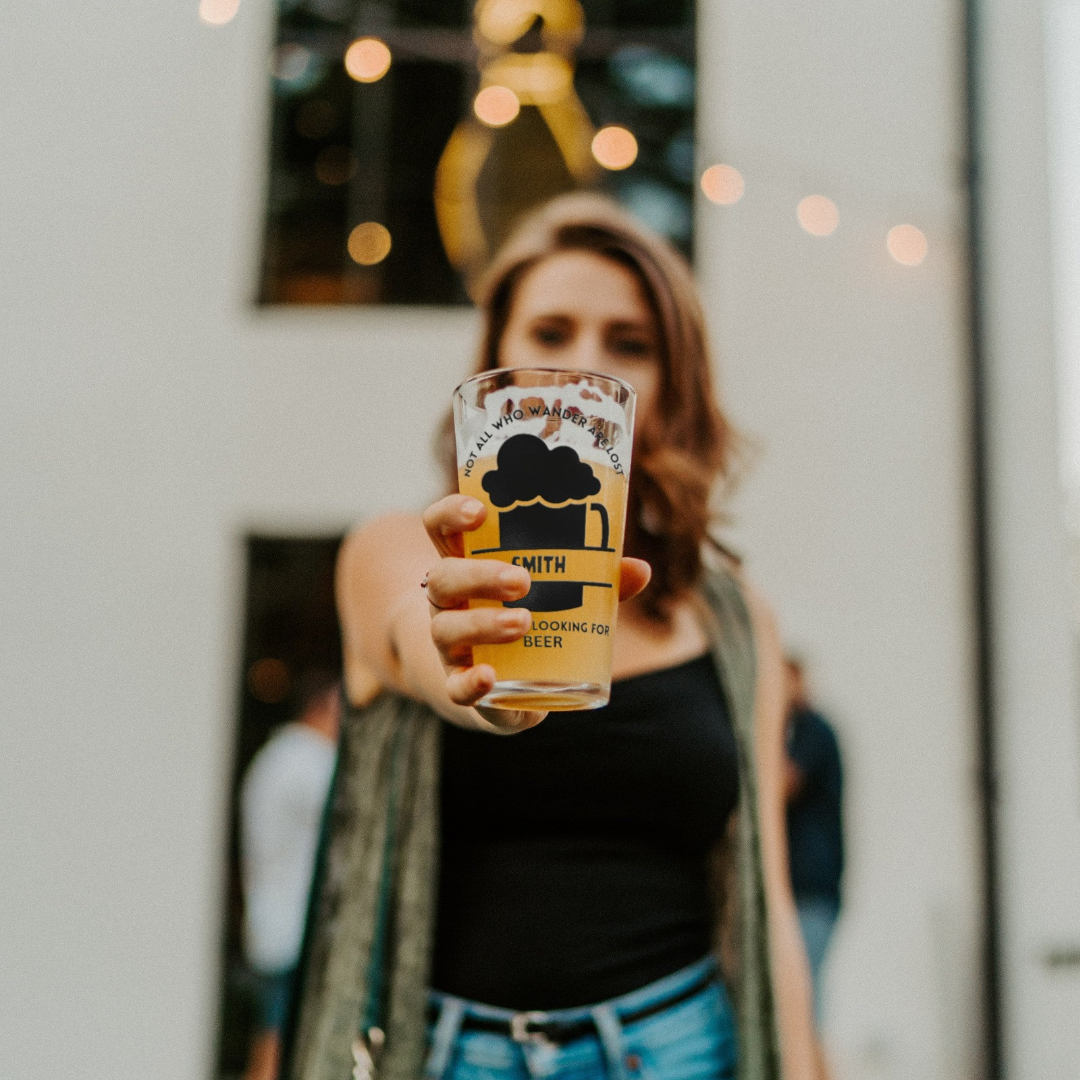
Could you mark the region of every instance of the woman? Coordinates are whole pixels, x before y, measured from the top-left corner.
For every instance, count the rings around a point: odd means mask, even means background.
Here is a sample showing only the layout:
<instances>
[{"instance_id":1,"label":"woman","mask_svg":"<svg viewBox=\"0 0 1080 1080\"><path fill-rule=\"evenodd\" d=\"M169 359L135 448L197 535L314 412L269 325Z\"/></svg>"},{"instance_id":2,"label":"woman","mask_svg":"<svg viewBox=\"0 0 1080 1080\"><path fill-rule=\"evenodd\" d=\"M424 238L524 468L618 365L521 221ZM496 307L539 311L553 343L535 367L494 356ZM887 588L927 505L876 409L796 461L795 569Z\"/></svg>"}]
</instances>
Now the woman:
<instances>
[{"instance_id":1,"label":"woman","mask_svg":"<svg viewBox=\"0 0 1080 1080\"><path fill-rule=\"evenodd\" d=\"M516 640L531 628L528 610L467 606L470 599L518 600L531 587L527 570L495 561L463 559L463 536L485 518L482 503L449 494L420 517L388 516L355 531L344 546L339 571L339 602L346 650L376 670L384 686L425 704L442 718L441 864L431 981L433 1035L427 1075L452 1080L516 1080L532 1075L682 1080L735 1076L733 1011L709 961L715 922L708 873L710 855L724 840L741 787L756 782L769 943L781 1054L786 1080L815 1076L809 986L787 871L783 795L784 699L782 659L773 618L754 591L742 584L757 661L753 711L753 777L741 777L731 719L712 659L701 587L707 575L710 489L731 469L732 431L713 400L704 326L687 266L675 252L603 199L571 195L550 204L526 223L497 259L480 294L485 330L479 366L586 369L621 378L637 391L637 422L610 705L589 714L514 712L477 707L496 677L491 666L472 664L473 645ZM718 573L737 576L737 569L717 551Z\"/></svg>"}]
</instances>

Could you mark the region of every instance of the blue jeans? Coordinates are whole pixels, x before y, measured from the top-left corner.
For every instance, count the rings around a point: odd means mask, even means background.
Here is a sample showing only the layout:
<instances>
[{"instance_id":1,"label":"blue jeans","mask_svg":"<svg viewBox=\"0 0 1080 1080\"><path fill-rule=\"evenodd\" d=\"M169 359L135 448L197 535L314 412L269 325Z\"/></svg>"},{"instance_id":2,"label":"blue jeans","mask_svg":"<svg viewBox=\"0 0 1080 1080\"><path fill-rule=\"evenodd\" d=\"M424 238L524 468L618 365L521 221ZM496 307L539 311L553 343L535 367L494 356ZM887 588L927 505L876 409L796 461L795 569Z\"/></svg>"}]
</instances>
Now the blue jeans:
<instances>
[{"instance_id":1,"label":"blue jeans","mask_svg":"<svg viewBox=\"0 0 1080 1080\"><path fill-rule=\"evenodd\" d=\"M825 958L839 914L839 904L833 899L820 897L798 897L796 901L798 915L811 972L815 1013L819 1024L821 1023L822 971Z\"/></svg>"},{"instance_id":2,"label":"blue jeans","mask_svg":"<svg viewBox=\"0 0 1080 1080\"><path fill-rule=\"evenodd\" d=\"M285 1024L292 994L296 968L291 968L271 972L255 971L256 981L256 1023L260 1031L272 1030L279 1031Z\"/></svg>"},{"instance_id":3,"label":"blue jeans","mask_svg":"<svg viewBox=\"0 0 1080 1080\"><path fill-rule=\"evenodd\" d=\"M536 1041L516 1042L507 1035L460 1029L465 1015L508 1021L515 1013L436 992L431 997L440 1013L433 1029L425 1080L667 1080L733 1080L735 1075L736 1041L733 1013L722 985L715 981L689 999L624 1027L618 1018L670 998L689 988L714 966L710 957L638 990L595 1006L546 1012L548 1020L571 1023L591 1018L597 1033L560 1046Z\"/></svg>"}]
</instances>

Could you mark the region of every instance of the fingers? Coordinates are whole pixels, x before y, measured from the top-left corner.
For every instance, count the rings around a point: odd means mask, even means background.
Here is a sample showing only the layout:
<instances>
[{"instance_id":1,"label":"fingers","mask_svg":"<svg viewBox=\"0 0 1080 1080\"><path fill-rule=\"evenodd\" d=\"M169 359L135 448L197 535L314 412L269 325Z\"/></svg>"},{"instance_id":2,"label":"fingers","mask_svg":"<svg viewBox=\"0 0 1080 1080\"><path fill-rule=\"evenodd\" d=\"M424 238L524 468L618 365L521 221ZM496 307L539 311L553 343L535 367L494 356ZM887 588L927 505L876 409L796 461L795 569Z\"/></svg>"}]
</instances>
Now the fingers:
<instances>
[{"instance_id":1,"label":"fingers","mask_svg":"<svg viewBox=\"0 0 1080 1080\"><path fill-rule=\"evenodd\" d=\"M428 597L436 607L445 609L462 605L470 599L487 599L509 601L521 599L528 593L532 578L524 568L489 559L448 558L430 571L427 587ZM630 599L640 593L650 582L652 571L648 563L641 559L625 558L621 562L619 588L619 602Z\"/></svg>"},{"instance_id":2,"label":"fingers","mask_svg":"<svg viewBox=\"0 0 1080 1080\"><path fill-rule=\"evenodd\" d=\"M468 707L476 705L495 686L496 674L491 665L478 665L474 667L460 667L452 670L447 679L448 694L456 704ZM506 710L490 708L477 708L478 715L493 733L512 734L537 725L546 717L547 712Z\"/></svg>"},{"instance_id":3,"label":"fingers","mask_svg":"<svg viewBox=\"0 0 1080 1080\"><path fill-rule=\"evenodd\" d=\"M461 533L477 529L486 520L487 510L483 503L473 498L456 494L447 496L430 506L423 515L424 525L433 544L442 556L462 556L464 551Z\"/></svg>"},{"instance_id":4,"label":"fingers","mask_svg":"<svg viewBox=\"0 0 1080 1080\"><path fill-rule=\"evenodd\" d=\"M484 599L502 601L517 601L529 592L531 581L530 573L521 567L490 559L445 558L428 573L426 590L429 600L435 607L442 609L456 608L464 605L471 599Z\"/></svg>"},{"instance_id":5,"label":"fingers","mask_svg":"<svg viewBox=\"0 0 1080 1080\"><path fill-rule=\"evenodd\" d=\"M535 726L545 719L548 713L540 711L518 711L493 708L477 707L476 711L495 733L502 734L513 734Z\"/></svg>"},{"instance_id":6,"label":"fingers","mask_svg":"<svg viewBox=\"0 0 1080 1080\"><path fill-rule=\"evenodd\" d=\"M619 603L630 599L639 594L649 583L652 573L651 566L643 560L632 558L623 558L621 563L619 587Z\"/></svg>"},{"instance_id":7,"label":"fingers","mask_svg":"<svg viewBox=\"0 0 1080 1080\"><path fill-rule=\"evenodd\" d=\"M447 691L453 703L467 707L474 705L494 688L496 673L490 665L478 665L474 667L459 667L451 671L447 678Z\"/></svg>"},{"instance_id":8,"label":"fingers","mask_svg":"<svg viewBox=\"0 0 1080 1080\"><path fill-rule=\"evenodd\" d=\"M447 665L467 665L471 663L471 650L474 645L507 643L520 639L532 626L532 615L527 609L484 608L460 609L436 612L431 621L432 639Z\"/></svg>"}]
</instances>

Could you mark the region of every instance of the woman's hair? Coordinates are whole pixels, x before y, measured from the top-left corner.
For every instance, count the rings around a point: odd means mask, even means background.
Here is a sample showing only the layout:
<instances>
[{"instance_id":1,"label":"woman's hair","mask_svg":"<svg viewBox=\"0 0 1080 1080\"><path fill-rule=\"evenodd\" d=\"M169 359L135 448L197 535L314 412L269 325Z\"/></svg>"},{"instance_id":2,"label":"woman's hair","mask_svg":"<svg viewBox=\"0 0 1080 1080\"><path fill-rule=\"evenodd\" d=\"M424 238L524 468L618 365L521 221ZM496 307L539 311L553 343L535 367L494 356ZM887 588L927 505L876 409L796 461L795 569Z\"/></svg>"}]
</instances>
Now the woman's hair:
<instances>
[{"instance_id":1,"label":"woman's hair","mask_svg":"<svg viewBox=\"0 0 1080 1080\"><path fill-rule=\"evenodd\" d=\"M702 573L702 550L711 520L710 495L716 479L730 476L737 436L715 401L704 319L688 264L668 243L642 226L605 197L587 194L572 194L556 198L528 217L500 250L475 291L484 322L477 372L498 367L501 344L518 287L530 270L547 257L566 251L589 251L633 271L656 320L661 375L656 415L638 417L632 463L625 543L625 553L649 561L653 577L641 600L647 616L666 623L672 601L696 585ZM440 457L456 489L452 418L448 418L440 437Z\"/></svg>"}]
</instances>

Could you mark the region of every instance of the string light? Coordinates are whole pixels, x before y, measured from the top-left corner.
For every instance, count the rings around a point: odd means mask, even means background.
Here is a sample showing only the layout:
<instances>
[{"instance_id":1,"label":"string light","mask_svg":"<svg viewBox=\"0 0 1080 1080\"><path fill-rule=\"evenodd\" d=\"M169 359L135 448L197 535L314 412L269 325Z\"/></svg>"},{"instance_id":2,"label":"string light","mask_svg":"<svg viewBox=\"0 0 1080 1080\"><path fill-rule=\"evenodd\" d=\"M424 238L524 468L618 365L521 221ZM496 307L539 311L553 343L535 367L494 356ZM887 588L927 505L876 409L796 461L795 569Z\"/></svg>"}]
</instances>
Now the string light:
<instances>
[{"instance_id":1,"label":"string light","mask_svg":"<svg viewBox=\"0 0 1080 1080\"><path fill-rule=\"evenodd\" d=\"M237 13L241 0L200 0L198 11L199 17L205 24L213 26L221 26L231 21Z\"/></svg>"},{"instance_id":2,"label":"string light","mask_svg":"<svg viewBox=\"0 0 1080 1080\"><path fill-rule=\"evenodd\" d=\"M741 173L734 167L724 164L716 164L704 170L700 181L703 192L710 201L719 205L730 206L738 202L744 194L745 184Z\"/></svg>"},{"instance_id":3,"label":"string light","mask_svg":"<svg viewBox=\"0 0 1080 1080\"><path fill-rule=\"evenodd\" d=\"M374 265L384 260L391 250L392 243L389 231L378 222L365 222L356 226L350 233L347 246L349 254L356 263L366 266Z\"/></svg>"},{"instance_id":4,"label":"string light","mask_svg":"<svg viewBox=\"0 0 1080 1080\"><path fill-rule=\"evenodd\" d=\"M481 90L476 96L473 106L476 116L485 124L492 127L500 127L510 123L518 116L520 109L520 100L512 90L502 85L490 85Z\"/></svg>"},{"instance_id":5,"label":"string light","mask_svg":"<svg viewBox=\"0 0 1080 1080\"><path fill-rule=\"evenodd\" d=\"M390 68L392 60L390 49L381 39L374 37L362 37L352 42L346 51L344 59L344 65L348 74L355 80L362 83L373 83L382 78Z\"/></svg>"},{"instance_id":6,"label":"string light","mask_svg":"<svg viewBox=\"0 0 1080 1080\"><path fill-rule=\"evenodd\" d=\"M831 235L837 228L839 221L839 212L835 202L823 195L810 195L800 201L797 208L797 219L804 230L813 236L822 237Z\"/></svg>"},{"instance_id":7,"label":"string light","mask_svg":"<svg viewBox=\"0 0 1080 1080\"><path fill-rule=\"evenodd\" d=\"M928 251L928 243L925 234L916 227L909 224L898 224L888 231L886 243L887 249L892 258L899 263L906 266L916 266L922 263Z\"/></svg>"},{"instance_id":8,"label":"string light","mask_svg":"<svg viewBox=\"0 0 1080 1080\"><path fill-rule=\"evenodd\" d=\"M638 146L636 138L628 129L619 125L609 125L600 129L593 138L591 147L594 158L604 168L614 171L624 170L634 163L638 154Z\"/></svg>"}]
</instances>

